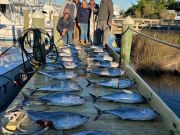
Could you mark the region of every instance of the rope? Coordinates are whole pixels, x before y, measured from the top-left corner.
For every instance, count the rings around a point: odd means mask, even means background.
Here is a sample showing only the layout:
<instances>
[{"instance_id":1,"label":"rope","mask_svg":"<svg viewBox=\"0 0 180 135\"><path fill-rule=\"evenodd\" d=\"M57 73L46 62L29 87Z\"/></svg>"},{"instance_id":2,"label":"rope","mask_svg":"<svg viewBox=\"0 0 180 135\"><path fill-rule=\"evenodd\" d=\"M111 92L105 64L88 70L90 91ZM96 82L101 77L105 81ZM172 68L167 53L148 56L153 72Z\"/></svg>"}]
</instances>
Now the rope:
<instances>
[{"instance_id":1,"label":"rope","mask_svg":"<svg viewBox=\"0 0 180 135\"><path fill-rule=\"evenodd\" d=\"M28 34L31 33L35 34L36 31L38 31L42 34L46 35L50 40L50 45L48 50L46 50L45 55L49 55L47 54L52 51L52 50L56 52L56 57L53 62L56 62L58 58L58 52L56 47L53 41L53 38L49 35L50 34L42 29L33 28L29 28L29 29L24 30L22 35L18 38L17 39L14 43L13 45L8 48L3 52L0 54L0 58L3 55L18 43L19 43L19 46L22 51L20 52L22 52L21 56L22 54L22 58L24 69L26 74L31 74L37 71L39 69L34 69L33 71L29 72L28 71L27 67L26 67L24 55L25 55L27 59L30 63L30 64L34 65L38 64L33 62L35 61L32 61L33 57L36 52L30 53L26 50L24 44L26 40L28 41L27 44L29 45L30 49L32 49L34 44L32 46L31 43L30 41L29 43ZM42 50L40 46L39 45L37 51L40 51L40 56L42 59ZM40 68L41 63L39 63L38 68Z\"/></svg>"},{"instance_id":2,"label":"rope","mask_svg":"<svg viewBox=\"0 0 180 135\"><path fill-rule=\"evenodd\" d=\"M134 30L129 27L128 27L126 31L125 32L127 32L129 30L130 30L136 33L148 38L154 41L159 42L170 47L177 48L175 49L180 49L180 46L176 45L163 41L159 39L156 39L145 34L138 32ZM125 33L124 33L124 34L125 34Z\"/></svg>"}]
</instances>

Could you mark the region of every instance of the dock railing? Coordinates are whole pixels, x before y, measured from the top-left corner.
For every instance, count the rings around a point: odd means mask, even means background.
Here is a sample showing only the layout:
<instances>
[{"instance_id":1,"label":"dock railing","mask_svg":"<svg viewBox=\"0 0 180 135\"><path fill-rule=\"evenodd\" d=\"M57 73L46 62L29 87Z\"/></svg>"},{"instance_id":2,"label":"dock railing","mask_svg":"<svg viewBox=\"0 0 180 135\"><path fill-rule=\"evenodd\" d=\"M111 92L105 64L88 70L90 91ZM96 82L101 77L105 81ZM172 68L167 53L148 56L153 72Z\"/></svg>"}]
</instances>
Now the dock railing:
<instances>
[{"instance_id":1,"label":"dock railing","mask_svg":"<svg viewBox=\"0 0 180 135\"><path fill-rule=\"evenodd\" d=\"M113 56L116 61L119 62L120 66L125 70L127 74L130 78L135 80L139 85L138 88L143 96L145 96L149 103L152 107L154 109L161 115L164 122L166 126L173 134L178 135L180 134L180 120L176 115L160 98L142 79L130 66L129 64L130 62L130 54L132 42L132 37L133 33L139 34L154 41L159 42L163 45L164 45L178 49L180 49L180 45L177 45L163 41L162 40L153 38L138 31L139 25L137 28L137 24L139 23L137 19L136 21L129 17L127 17L123 20L121 19L115 20L114 21L113 19L111 32L117 34L121 34L121 50L119 54L118 54L114 51L112 46L108 45L108 49ZM147 19L146 22L148 22ZM122 25L122 26L120 25L121 23Z\"/></svg>"},{"instance_id":2,"label":"dock railing","mask_svg":"<svg viewBox=\"0 0 180 135\"><path fill-rule=\"evenodd\" d=\"M169 29L173 26L180 26L180 24L178 24L176 20L167 20L157 19L153 19L137 18L133 18L134 22L134 30L139 31L140 31L145 28L151 29L152 27L167 26L168 26L168 30ZM125 18L113 18L112 22L111 33L114 34L122 34L122 24ZM136 34L135 32L134 34Z\"/></svg>"},{"instance_id":3,"label":"dock railing","mask_svg":"<svg viewBox=\"0 0 180 135\"><path fill-rule=\"evenodd\" d=\"M138 89L142 95L148 99L148 102L154 110L156 110L162 117L162 119L165 125L168 129L174 135L179 135L180 133L180 120L176 115L162 100L145 82L130 66L129 64L123 63L122 62L121 66L126 72L126 73L130 78L131 79L136 81L138 85ZM107 47L109 51L115 60L115 61L119 62L120 60L120 55L114 51L113 47L108 45Z\"/></svg>"}]
</instances>

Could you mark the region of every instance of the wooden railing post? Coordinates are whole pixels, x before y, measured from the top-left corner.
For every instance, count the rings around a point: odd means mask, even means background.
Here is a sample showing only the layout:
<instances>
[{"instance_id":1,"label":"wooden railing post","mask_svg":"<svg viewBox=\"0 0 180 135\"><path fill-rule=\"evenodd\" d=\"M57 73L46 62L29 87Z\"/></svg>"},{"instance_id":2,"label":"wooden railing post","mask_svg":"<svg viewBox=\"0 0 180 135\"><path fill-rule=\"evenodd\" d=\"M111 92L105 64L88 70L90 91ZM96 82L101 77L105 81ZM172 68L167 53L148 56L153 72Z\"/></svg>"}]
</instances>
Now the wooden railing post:
<instances>
[{"instance_id":1,"label":"wooden railing post","mask_svg":"<svg viewBox=\"0 0 180 135\"><path fill-rule=\"evenodd\" d=\"M25 9L24 12L24 30L28 28L29 28L29 10Z\"/></svg>"},{"instance_id":2,"label":"wooden railing post","mask_svg":"<svg viewBox=\"0 0 180 135\"><path fill-rule=\"evenodd\" d=\"M57 28L56 27L59 19L59 15L60 14L56 13L53 15L53 24L54 38L54 42L57 47L59 46L58 43L59 45L60 34L57 30Z\"/></svg>"},{"instance_id":3,"label":"wooden railing post","mask_svg":"<svg viewBox=\"0 0 180 135\"><path fill-rule=\"evenodd\" d=\"M44 39L45 37L41 34L42 33L38 30L34 32L34 47L33 45L34 58L36 61L44 63L46 61L45 50L45 44ZM34 12L32 16L32 27L35 28L39 28L44 30L45 28L45 18L44 14L40 11L39 12L38 10Z\"/></svg>"},{"instance_id":4,"label":"wooden railing post","mask_svg":"<svg viewBox=\"0 0 180 135\"><path fill-rule=\"evenodd\" d=\"M121 41L121 53L120 51L121 55L121 60L120 62L124 61L122 62L129 64L130 60L131 47L132 43L132 39L133 31L129 30L127 32L128 27L129 28L133 29L134 24L134 20L130 17L129 16L125 18L123 22L123 26L122 33L123 33Z\"/></svg>"}]
</instances>

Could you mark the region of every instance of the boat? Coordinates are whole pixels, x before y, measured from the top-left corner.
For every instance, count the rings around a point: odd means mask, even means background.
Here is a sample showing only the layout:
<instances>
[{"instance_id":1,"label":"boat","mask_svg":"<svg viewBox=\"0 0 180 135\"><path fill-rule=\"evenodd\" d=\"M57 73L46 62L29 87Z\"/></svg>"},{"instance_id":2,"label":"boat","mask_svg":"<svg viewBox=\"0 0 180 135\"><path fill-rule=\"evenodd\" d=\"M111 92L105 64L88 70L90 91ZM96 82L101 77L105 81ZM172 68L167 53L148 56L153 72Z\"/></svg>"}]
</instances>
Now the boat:
<instances>
[{"instance_id":1,"label":"boat","mask_svg":"<svg viewBox=\"0 0 180 135\"><path fill-rule=\"evenodd\" d=\"M40 3L39 1L31 0L25 1L27 0L22 1L12 0L2 0L4 1L0 1L0 41L16 41L22 34L24 30L24 21L23 14L24 10L29 10L29 28L32 27L32 17L33 13L37 10L42 11L44 14L46 27L46 31L49 32L50 35L52 35L53 23L53 13L63 14L62 13L62 11L63 7L61 6L55 5L54 2L49 2L48 0Z\"/></svg>"},{"instance_id":2,"label":"boat","mask_svg":"<svg viewBox=\"0 0 180 135\"><path fill-rule=\"evenodd\" d=\"M0 56L0 112L4 111L8 106L14 99L22 88L25 85L32 75L33 74L28 74L25 72L31 72L32 70L32 69L31 65L27 59L24 59L25 62L23 62L22 58L21 51L20 49L16 47L12 47L12 48L5 53L5 54ZM1 45L0 50L0 54L2 54L6 49L7 51L8 47L2 47Z\"/></svg>"}]
</instances>

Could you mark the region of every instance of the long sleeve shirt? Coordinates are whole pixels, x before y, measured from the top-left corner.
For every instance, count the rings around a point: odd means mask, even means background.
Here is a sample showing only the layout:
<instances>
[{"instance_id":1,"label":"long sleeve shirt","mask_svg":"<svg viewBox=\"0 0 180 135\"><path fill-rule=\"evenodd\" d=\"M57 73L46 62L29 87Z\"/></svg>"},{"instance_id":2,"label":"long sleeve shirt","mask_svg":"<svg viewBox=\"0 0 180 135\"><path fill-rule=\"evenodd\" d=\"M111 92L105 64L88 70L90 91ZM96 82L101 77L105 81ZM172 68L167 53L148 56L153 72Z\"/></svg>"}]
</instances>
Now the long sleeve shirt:
<instances>
[{"instance_id":1,"label":"long sleeve shirt","mask_svg":"<svg viewBox=\"0 0 180 135\"><path fill-rule=\"evenodd\" d=\"M106 21L107 20L108 21L112 21L113 16L114 12L112 0L101 0L101 1L98 14L98 20L101 21Z\"/></svg>"},{"instance_id":2,"label":"long sleeve shirt","mask_svg":"<svg viewBox=\"0 0 180 135\"><path fill-rule=\"evenodd\" d=\"M59 18L57 26L57 29L60 34L61 35L62 35L63 29L66 28L69 30L73 30L73 21L71 17L69 16L67 20L63 20L65 19L62 17Z\"/></svg>"}]
</instances>

